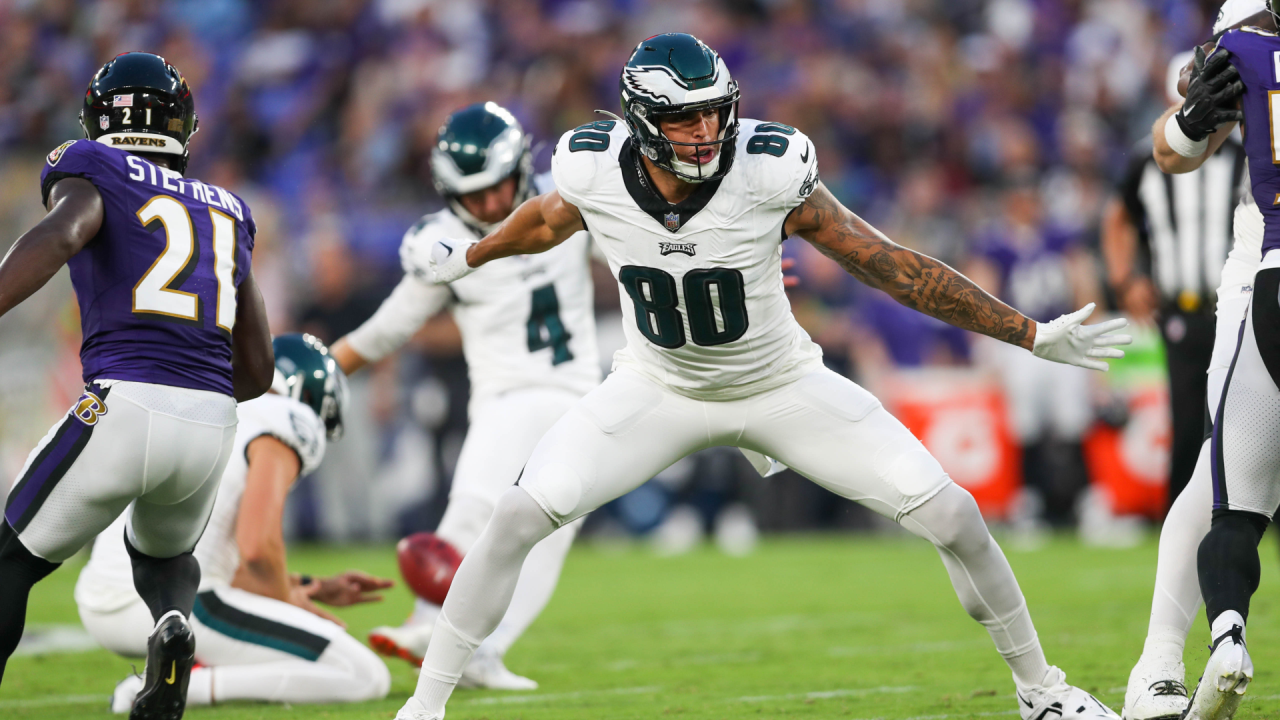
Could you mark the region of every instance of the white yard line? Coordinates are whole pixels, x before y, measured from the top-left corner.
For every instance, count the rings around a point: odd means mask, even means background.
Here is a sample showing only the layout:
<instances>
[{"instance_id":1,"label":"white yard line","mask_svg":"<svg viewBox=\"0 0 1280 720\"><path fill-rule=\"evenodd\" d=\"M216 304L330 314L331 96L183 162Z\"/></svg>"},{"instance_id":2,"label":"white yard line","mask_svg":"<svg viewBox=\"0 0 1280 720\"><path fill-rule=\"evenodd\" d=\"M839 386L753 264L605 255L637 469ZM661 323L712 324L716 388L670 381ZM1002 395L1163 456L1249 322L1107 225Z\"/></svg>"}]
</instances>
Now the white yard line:
<instances>
[{"instance_id":1,"label":"white yard line","mask_svg":"<svg viewBox=\"0 0 1280 720\"><path fill-rule=\"evenodd\" d=\"M788 700L808 700L827 699L843 697L856 697L874 694L891 693L904 693L916 690L915 686L883 686L873 688L845 689L776 695L760 696L746 696L730 699L729 702L755 703Z\"/></svg>"},{"instance_id":2,"label":"white yard line","mask_svg":"<svg viewBox=\"0 0 1280 720\"><path fill-rule=\"evenodd\" d=\"M597 696L657 693L662 690L662 686L644 686L640 687L628 687L603 690L594 690L560 693L503 696L480 698L469 700L464 703L470 705L485 705L514 704L534 702L568 700Z\"/></svg>"},{"instance_id":3,"label":"white yard line","mask_svg":"<svg viewBox=\"0 0 1280 720\"><path fill-rule=\"evenodd\" d=\"M106 694L98 694L94 695L64 695L48 696L40 698L7 700L0 701L0 709L9 708L27 708L62 705L95 704L102 704L105 708L110 700L110 696Z\"/></svg>"}]
</instances>

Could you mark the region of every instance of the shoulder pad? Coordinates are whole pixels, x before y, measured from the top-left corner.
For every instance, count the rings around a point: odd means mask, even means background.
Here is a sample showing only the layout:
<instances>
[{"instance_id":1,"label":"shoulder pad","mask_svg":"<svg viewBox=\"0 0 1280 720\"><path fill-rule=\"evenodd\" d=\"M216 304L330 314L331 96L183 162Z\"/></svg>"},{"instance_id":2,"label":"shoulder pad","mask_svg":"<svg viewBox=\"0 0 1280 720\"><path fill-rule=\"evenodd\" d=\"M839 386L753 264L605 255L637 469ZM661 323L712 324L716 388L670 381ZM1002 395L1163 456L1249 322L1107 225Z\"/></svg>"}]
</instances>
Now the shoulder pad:
<instances>
[{"instance_id":1,"label":"shoulder pad","mask_svg":"<svg viewBox=\"0 0 1280 720\"><path fill-rule=\"evenodd\" d=\"M285 396L269 394L240 405L241 422L247 426L254 437L269 435L279 440L297 453L301 465L300 476L308 474L317 469L323 459L326 447L325 427L316 414L309 406Z\"/></svg>"},{"instance_id":2,"label":"shoulder pad","mask_svg":"<svg viewBox=\"0 0 1280 720\"><path fill-rule=\"evenodd\" d=\"M602 173L617 168L620 149L629 136L625 124L614 119L607 119L584 124L563 134L558 142L553 156L551 173L557 190L565 200L575 205L590 204L590 199L599 185L598 180Z\"/></svg>"},{"instance_id":3,"label":"shoulder pad","mask_svg":"<svg viewBox=\"0 0 1280 720\"><path fill-rule=\"evenodd\" d=\"M801 203L815 190L819 178L817 164L816 150L807 135L793 127L779 123L742 119L740 125L734 164L741 163L748 174L747 182L759 195L761 202L767 205L776 205L788 211Z\"/></svg>"},{"instance_id":4,"label":"shoulder pad","mask_svg":"<svg viewBox=\"0 0 1280 720\"><path fill-rule=\"evenodd\" d=\"M89 139L66 141L52 150L47 156L41 175L42 200L47 204L49 192L57 181L69 177L79 177L95 181L101 173L103 165L98 154L104 148Z\"/></svg>"}]
</instances>

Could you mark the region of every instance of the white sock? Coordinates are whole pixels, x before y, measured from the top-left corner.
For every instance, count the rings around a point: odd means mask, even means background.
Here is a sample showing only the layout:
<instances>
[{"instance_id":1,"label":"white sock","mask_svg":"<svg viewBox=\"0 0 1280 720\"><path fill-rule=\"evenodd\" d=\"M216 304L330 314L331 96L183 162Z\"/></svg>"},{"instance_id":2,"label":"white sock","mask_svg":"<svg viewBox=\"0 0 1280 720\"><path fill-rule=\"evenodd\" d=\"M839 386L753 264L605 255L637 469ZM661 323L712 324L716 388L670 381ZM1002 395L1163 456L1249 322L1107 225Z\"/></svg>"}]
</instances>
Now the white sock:
<instances>
[{"instance_id":1,"label":"white sock","mask_svg":"<svg viewBox=\"0 0 1280 720\"><path fill-rule=\"evenodd\" d=\"M999 653L1006 660L1019 686L1040 685L1048 674L1049 667L1015 576L997 543L991 538L975 502L968 492L953 483L901 519L902 526L933 543L938 550L960 601L967 612L987 629Z\"/></svg>"},{"instance_id":2,"label":"white sock","mask_svg":"<svg viewBox=\"0 0 1280 720\"><path fill-rule=\"evenodd\" d=\"M1211 521L1212 485L1210 443L1205 440L1191 479L1174 502L1164 522L1160 537L1156 577L1148 633L1143 652L1144 657L1157 657L1178 661L1182 660L1186 637L1194 623L1202 604L1197 567L1197 556L1199 545L1209 530Z\"/></svg>"},{"instance_id":3,"label":"white sock","mask_svg":"<svg viewBox=\"0 0 1280 720\"><path fill-rule=\"evenodd\" d=\"M205 706L214 704L211 668L202 666L192 670L189 681L186 703L190 706Z\"/></svg>"},{"instance_id":4,"label":"white sock","mask_svg":"<svg viewBox=\"0 0 1280 720\"><path fill-rule=\"evenodd\" d=\"M458 569L432 635L414 695L429 713L443 713L445 703L477 647L497 626L508 608L525 559L532 548L554 530L555 526L529 494L519 487L512 487L500 499L491 521Z\"/></svg>"},{"instance_id":5,"label":"white sock","mask_svg":"<svg viewBox=\"0 0 1280 720\"><path fill-rule=\"evenodd\" d=\"M490 652L502 657L536 619L550 601L559 579L564 562L582 522L578 521L557 530L536 545L525 560L508 609L499 625L482 645L481 652Z\"/></svg>"},{"instance_id":6,"label":"white sock","mask_svg":"<svg viewBox=\"0 0 1280 720\"><path fill-rule=\"evenodd\" d=\"M1234 610L1226 610L1219 614L1219 616L1213 620L1211 627L1211 637L1215 640L1230 632L1234 626L1240 626L1243 632L1245 626L1245 622L1239 612Z\"/></svg>"}]
</instances>

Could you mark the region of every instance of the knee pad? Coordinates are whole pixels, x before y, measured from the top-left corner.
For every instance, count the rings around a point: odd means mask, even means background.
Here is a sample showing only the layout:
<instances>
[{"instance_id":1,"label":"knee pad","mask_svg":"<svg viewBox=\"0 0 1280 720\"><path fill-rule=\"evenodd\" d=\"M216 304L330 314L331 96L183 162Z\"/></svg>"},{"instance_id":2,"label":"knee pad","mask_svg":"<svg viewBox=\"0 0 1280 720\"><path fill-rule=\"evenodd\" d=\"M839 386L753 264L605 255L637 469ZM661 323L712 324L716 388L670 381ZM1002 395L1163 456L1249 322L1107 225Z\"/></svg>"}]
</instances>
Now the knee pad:
<instances>
[{"instance_id":1,"label":"knee pad","mask_svg":"<svg viewBox=\"0 0 1280 720\"><path fill-rule=\"evenodd\" d=\"M530 494L517 485L505 492L496 506L490 525L503 529L503 536L524 546L531 547L555 530L557 526Z\"/></svg>"},{"instance_id":2,"label":"knee pad","mask_svg":"<svg viewBox=\"0 0 1280 720\"><path fill-rule=\"evenodd\" d=\"M903 520L910 519L925 531L924 537L936 545L960 554L982 550L991 539L977 504L970 493L952 482L936 495L908 514Z\"/></svg>"}]
</instances>

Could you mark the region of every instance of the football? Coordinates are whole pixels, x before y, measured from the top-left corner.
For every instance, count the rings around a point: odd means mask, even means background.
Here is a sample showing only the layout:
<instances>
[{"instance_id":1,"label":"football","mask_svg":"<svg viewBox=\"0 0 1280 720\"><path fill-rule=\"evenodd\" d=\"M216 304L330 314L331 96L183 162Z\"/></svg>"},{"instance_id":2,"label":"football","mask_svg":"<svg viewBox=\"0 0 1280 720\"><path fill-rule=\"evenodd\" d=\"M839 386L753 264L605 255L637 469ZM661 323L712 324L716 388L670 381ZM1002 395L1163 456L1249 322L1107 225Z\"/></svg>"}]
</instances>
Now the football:
<instances>
[{"instance_id":1,"label":"football","mask_svg":"<svg viewBox=\"0 0 1280 720\"><path fill-rule=\"evenodd\" d=\"M443 604L455 573L462 559L461 553L451 544L432 533L420 532L408 536L399 541L396 548L400 572L406 583L415 594L428 601L438 604Z\"/></svg>"}]
</instances>

